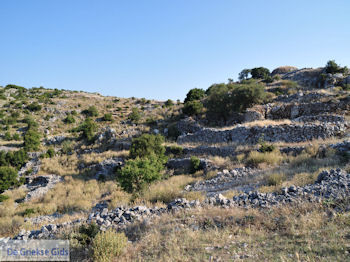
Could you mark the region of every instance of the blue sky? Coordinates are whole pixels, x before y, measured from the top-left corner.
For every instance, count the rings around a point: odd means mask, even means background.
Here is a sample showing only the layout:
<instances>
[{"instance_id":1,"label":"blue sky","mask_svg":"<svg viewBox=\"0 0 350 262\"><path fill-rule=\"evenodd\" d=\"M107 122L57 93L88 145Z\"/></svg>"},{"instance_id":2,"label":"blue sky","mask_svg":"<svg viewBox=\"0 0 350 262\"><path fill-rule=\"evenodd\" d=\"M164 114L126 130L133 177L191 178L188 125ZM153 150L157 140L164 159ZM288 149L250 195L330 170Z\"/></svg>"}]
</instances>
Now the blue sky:
<instances>
[{"instance_id":1,"label":"blue sky","mask_svg":"<svg viewBox=\"0 0 350 262\"><path fill-rule=\"evenodd\" d=\"M263 66L273 69L278 66L289 65L300 67L315 67L322 66L330 59L335 59L340 65L350 65L350 0L312 0L302 1L252 0L248 1L222 0L136 0L132 1L104 0L44 0L0 0L1 19L0 28L0 85L12 83L27 87L40 86L51 88L79 90L123 97L142 97L158 99L183 99L189 89L196 87L205 89L213 83L226 82L228 78L236 79L239 72L244 68Z\"/></svg>"}]
</instances>

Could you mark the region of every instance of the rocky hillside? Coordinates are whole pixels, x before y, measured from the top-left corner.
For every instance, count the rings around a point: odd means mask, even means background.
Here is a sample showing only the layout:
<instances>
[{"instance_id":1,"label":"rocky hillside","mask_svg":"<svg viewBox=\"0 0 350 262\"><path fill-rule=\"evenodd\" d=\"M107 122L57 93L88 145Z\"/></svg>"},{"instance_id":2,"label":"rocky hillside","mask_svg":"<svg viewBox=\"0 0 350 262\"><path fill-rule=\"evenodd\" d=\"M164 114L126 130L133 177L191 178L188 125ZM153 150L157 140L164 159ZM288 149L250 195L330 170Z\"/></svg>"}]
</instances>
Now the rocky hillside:
<instances>
[{"instance_id":1,"label":"rocky hillside","mask_svg":"<svg viewBox=\"0 0 350 262\"><path fill-rule=\"evenodd\" d=\"M330 60L325 67L315 69L284 66L270 72L264 67L242 70L239 81L212 85L207 90L191 89L184 101L158 101L134 98L105 97L99 94L40 88L25 88L11 84L1 88L0 226L1 242L10 239L70 239L72 261L109 261L115 258L121 261L229 261L233 260L324 261L347 260L349 256L350 216L350 77L348 69ZM119 245L120 251L108 251L105 243L99 242L100 237L108 235L110 241ZM103 259L96 252L103 249Z\"/></svg>"}]
</instances>

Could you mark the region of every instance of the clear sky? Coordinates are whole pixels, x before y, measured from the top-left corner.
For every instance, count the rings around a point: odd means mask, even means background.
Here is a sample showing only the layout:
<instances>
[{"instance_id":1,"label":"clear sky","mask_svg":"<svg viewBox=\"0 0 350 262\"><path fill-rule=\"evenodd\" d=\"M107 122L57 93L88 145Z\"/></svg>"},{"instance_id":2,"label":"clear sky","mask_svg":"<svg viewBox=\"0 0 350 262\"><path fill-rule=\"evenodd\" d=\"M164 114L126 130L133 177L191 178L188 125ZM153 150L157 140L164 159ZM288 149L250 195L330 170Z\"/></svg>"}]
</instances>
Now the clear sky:
<instances>
[{"instance_id":1,"label":"clear sky","mask_svg":"<svg viewBox=\"0 0 350 262\"><path fill-rule=\"evenodd\" d=\"M228 78L236 78L241 69L263 66L273 69L278 66L289 65L300 67L322 67L330 58L342 65L350 65L350 0L344 0L252 0L248 1L220 0L88 0L0 0L1 21L0 26L0 86L12 83L27 87L42 86L49 88L79 90L123 97L142 97L160 99L183 99L189 89L196 87L205 89L213 83L226 82Z\"/></svg>"}]
</instances>

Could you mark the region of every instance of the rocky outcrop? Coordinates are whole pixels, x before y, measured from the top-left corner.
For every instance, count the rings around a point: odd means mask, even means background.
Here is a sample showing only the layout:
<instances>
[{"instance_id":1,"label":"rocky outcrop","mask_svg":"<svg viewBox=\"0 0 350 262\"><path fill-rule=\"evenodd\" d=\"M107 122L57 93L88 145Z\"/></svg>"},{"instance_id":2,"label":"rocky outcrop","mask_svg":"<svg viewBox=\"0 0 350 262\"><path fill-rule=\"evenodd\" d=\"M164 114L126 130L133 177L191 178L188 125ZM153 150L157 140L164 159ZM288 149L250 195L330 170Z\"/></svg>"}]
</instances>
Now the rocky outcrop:
<instances>
[{"instance_id":1,"label":"rocky outcrop","mask_svg":"<svg viewBox=\"0 0 350 262\"><path fill-rule=\"evenodd\" d=\"M99 179L105 179L111 176L115 175L115 171L117 168L121 168L124 164L124 159L122 158L109 158L111 159L106 159L99 163L95 165L91 166L89 166L89 168L94 170L95 172L95 179L101 180Z\"/></svg>"},{"instance_id":2,"label":"rocky outcrop","mask_svg":"<svg viewBox=\"0 0 350 262\"><path fill-rule=\"evenodd\" d=\"M280 75L282 75L288 73L293 72L299 69L297 67L289 66L282 66L277 68L272 71L271 76Z\"/></svg>"},{"instance_id":3,"label":"rocky outcrop","mask_svg":"<svg viewBox=\"0 0 350 262\"><path fill-rule=\"evenodd\" d=\"M30 177L30 179L26 185L25 184L26 187L29 191L26 196L24 200L26 202L30 200L35 199L42 197L52 188L58 183L62 181L64 179L60 176L54 175L41 175L43 176Z\"/></svg>"},{"instance_id":4,"label":"rocky outcrop","mask_svg":"<svg viewBox=\"0 0 350 262\"><path fill-rule=\"evenodd\" d=\"M322 138L323 139L335 136L345 131L345 125L336 125L324 123L324 124L285 125L269 126L262 127L258 126L248 127L238 125L234 128L229 130L224 130L209 128L205 128L192 134L183 135L177 138L177 142L180 144L191 142L210 143L223 143L232 142L241 143L256 144L262 136L265 141L272 142L282 141L285 142L299 142Z\"/></svg>"},{"instance_id":5,"label":"rocky outcrop","mask_svg":"<svg viewBox=\"0 0 350 262\"><path fill-rule=\"evenodd\" d=\"M321 88L319 78L322 73L323 73L324 69L325 68L315 68L317 69L309 68L304 68L302 69L296 70L282 75L282 79L285 80L289 80L297 82L301 85L307 87L317 87Z\"/></svg>"},{"instance_id":6,"label":"rocky outcrop","mask_svg":"<svg viewBox=\"0 0 350 262\"><path fill-rule=\"evenodd\" d=\"M181 134L193 133L198 131L202 129L202 127L195 121L191 118L186 118L177 122L176 127Z\"/></svg>"},{"instance_id":7,"label":"rocky outcrop","mask_svg":"<svg viewBox=\"0 0 350 262\"><path fill-rule=\"evenodd\" d=\"M168 169L173 169L179 173L187 173L191 171L192 170L192 166L191 159L189 158L178 158L174 159L169 159L166 165ZM206 170L212 167L213 165L209 160L205 159L200 159L200 163L199 168L205 170Z\"/></svg>"}]
</instances>

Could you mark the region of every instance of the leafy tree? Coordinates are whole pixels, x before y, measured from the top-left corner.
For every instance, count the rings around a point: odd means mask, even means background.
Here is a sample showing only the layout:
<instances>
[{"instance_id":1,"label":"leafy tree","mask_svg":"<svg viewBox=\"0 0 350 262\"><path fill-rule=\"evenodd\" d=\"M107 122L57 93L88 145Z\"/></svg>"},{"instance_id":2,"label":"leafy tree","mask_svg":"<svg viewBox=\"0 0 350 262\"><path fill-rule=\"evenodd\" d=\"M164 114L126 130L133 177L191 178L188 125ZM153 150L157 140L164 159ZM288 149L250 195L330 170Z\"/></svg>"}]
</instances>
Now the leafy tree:
<instances>
[{"instance_id":1,"label":"leafy tree","mask_svg":"<svg viewBox=\"0 0 350 262\"><path fill-rule=\"evenodd\" d=\"M238 77L240 81L247 79L248 79L250 72L251 74L251 69L244 69L239 73L239 77Z\"/></svg>"},{"instance_id":2,"label":"leafy tree","mask_svg":"<svg viewBox=\"0 0 350 262\"><path fill-rule=\"evenodd\" d=\"M259 67L251 69L251 72L250 72L252 76L252 78L257 79L263 79L270 75L270 73L269 69L268 69L264 67Z\"/></svg>"},{"instance_id":3,"label":"leafy tree","mask_svg":"<svg viewBox=\"0 0 350 262\"><path fill-rule=\"evenodd\" d=\"M164 167L165 162L164 159L156 157L155 155L151 155L146 158L139 158L127 160L124 166L121 170L118 176L118 180L121 186L125 191L130 192L138 192L142 190L146 185L154 181L161 179L162 176L161 171Z\"/></svg>"},{"instance_id":4,"label":"leafy tree","mask_svg":"<svg viewBox=\"0 0 350 262\"><path fill-rule=\"evenodd\" d=\"M197 100L201 100L205 95L205 91L203 89L195 88L193 89L192 89L188 92L184 101L184 103Z\"/></svg>"},{"instance_id":5,"label":"leafy tree","mask_svg":"<svg viewBox=\"0 0 350 262\"><path fill-rule=\"evenodd\" d=\"M214 88L211 91L205 102L205 106L207 110L207 114L208 118L214 119L222 119L226 122L232 113L242 112L252 105L264 102L266 98L266 93L263 86L259 84L228 84L226 85L221 85Z\"/></svg>"},{"instance_id":6,"label":"leafy tree","mask_svg":"<svg viewBox=\"0 0 350 262\"><path fill-rule=\"evenodd\" d=\"M136 157L145 158L149 157L152 155L163 158L165 152L165 148L162 144L164 143L164 139L163 136L159 135L148 134L144 134L139 137L132 140L132 143L130 149L130 157L133 158L138 158Z\"/></svg>"},{"instance_id":7,"label":"leafy tree","mask_svg":"<svg viewBox=\"0 0 350 262\"><path fill-rule=\"evenodd\" d=\"M20 183L17 178L17 172L14 168L10 167L2 166L0 168L0 193L4 193L3 192L11 187L16 186L18 186Z\"/></svg>"},{"instance_id":8,"label":"leafy tree","mask_svg":"<svg viewBox=\"0 0 350 262\"><path fill-rule=\"evenodd\" d=\"M203 108L203 103L197 100L193 100L195 101L190 101L185 103L183 109L183 113L190 116L200 114Z\"/></svg>"},{"instance_id":9,"label":"leafy tree","mask_svg":"<svg viewBox=\"0 0 350 262\"><path fill-rule=\"evenodd\" d=\"M348 68L346 67L342 67L338 65L335 61L336 60L329 60L326 65L325 67L326 73L334 74L339 73L347 74L348 72Z\"/></svg>"}]
</instances>

